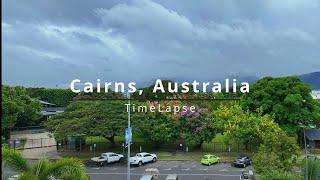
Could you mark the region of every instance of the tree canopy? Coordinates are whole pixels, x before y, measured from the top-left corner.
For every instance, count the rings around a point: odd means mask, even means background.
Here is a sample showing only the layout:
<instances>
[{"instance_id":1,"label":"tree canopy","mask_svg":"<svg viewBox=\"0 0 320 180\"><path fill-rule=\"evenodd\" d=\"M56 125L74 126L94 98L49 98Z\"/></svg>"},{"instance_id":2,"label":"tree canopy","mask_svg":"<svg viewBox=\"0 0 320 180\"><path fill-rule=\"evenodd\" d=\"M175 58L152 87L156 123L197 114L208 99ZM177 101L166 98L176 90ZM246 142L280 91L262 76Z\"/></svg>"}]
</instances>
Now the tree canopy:
<instances>
[{"instance_id":1,"label":"tree canopy","mask_svg":"<svg viewBox=\"0 0 320 180\"><path fill-rule=\"evenodd\" d=\"M55 137L59 139L68 136L76 136L80 135L93 136L99 136L104 137L114 143L114 136L118 135L122 135L127 124L127 115L125 105L124 107L125 102L120 100L114 101L88 101L82 100L72 102L66 109L64 113L59 114L52 118L48 120L46 125L48 130L54 133Z\"/></svg>"},{"instance_id":2,"label":"tree canopy","mask_svg":"<svg viewBox=\"0 0 320 180\"><path fill-rule=\"evenodd\" d=\"M2 129L7 129L16 125L21 126L31 125L32 123L40 117L38 113L39 113L41 109L41 105L38 99L31 98L26 92L25 88L19 86L15 87L11 87L3 85L2 88L2 119L1 123L2 125Z\"/></svg>"},{"instance_id":3,"label":"tree canopy","mask_svg":"<svg viewBox=\"0 0 320 180\"><path fill-rule=\"evenodd\" d=\"M67 106L73 99L77 94L72 92L70 89L64 89L38 88L27 88L26 91L29 96L35 98L55 104L58 106Z\"/></svg>"},{"instance_id":4,"label":"tree canopy","mask_svg":"<svg viewBox=\"0 0 320 180\"><path fill-rule=\"evenodd\" d=\"M226 135L232 139L243 142L246 144L253 144L259 147L257 152L253 158L256 170L263 173L269 171L274 170L289 171L293 167L294 161L293 156L297 156L299 153L299 147L297 146L295 138L288 137L284 131L280 128L278 124L274 122L273 117L269 115L262 115L259 111L256 113L242 110L238 103L230 107L222 106L215 111L214 112L214 119L216 127L221 130Z\"/></svg>"},{"instance_id":5,"label":"tree canopy","mask_svg":"<svg viewBox=\"0 0 320 180\"><path fill-rule=\"evenodd\" d=\"M295 133L298 124L308 125L313 124L319 124L319 108L314 100L312 99L310 86L302 82L299 78L295 77L284 77L278 78L266 77L260 80L259 80L252 86L250 90L251 92L243 95L241 99L241 105L245 110L249 110L253 112L260 108L262 114L269 114L274 116L276 122L283 128L288 132L292 134Z\"/></svg>"}]
</instances>

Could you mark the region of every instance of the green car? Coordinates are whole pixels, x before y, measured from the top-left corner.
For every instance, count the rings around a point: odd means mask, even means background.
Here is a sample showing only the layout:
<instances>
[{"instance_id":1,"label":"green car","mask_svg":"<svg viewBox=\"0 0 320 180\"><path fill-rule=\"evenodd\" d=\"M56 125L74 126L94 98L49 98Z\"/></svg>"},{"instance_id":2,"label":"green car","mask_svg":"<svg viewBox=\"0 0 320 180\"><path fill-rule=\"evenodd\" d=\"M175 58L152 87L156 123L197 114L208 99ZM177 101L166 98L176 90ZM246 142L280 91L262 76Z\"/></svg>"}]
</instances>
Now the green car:
<instances>
[{"instance_id":1,"label":"green car","mask_svg":"<svg viewBox=\"0 0 320 180\"><path fill-rule=\"evenodd\" d=\"M201 164L208 165L210 166L211 165L215 163L218 163L220 160L220 158L214 155L208 154L206 155L204 155L201 160Z\"/></svg>"}]
</instances>

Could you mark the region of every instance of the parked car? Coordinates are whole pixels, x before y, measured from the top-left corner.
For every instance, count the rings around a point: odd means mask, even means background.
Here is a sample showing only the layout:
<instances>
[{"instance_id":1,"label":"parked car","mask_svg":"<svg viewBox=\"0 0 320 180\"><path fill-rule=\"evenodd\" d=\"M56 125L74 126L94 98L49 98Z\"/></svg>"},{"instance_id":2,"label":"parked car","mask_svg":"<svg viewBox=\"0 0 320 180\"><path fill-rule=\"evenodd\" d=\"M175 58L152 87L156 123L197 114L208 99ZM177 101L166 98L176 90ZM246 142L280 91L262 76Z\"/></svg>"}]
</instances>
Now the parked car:
<instances>
[{"instance_id":1,"label":"parked car","mask_svg":"<svg viewBox=\"0 0 320 180\"><path fill-rule=\"evenodd\" d=\"M103 165L106 163L108 163L119 162L124 156L121 154L117 154L112 152L108 152L106 153L102 153L101 156L97 157L95 157L91 158L91 160L102 166Z\"/></svg>"},{"instance_id":2,"label":"parked car","mask_svg":"<svg viewBox=\"0 0 320 180\"><path fill-rule=\"evenodd\" d=\"M136 165L140 166L145 163L151 162L155 162L157 159L157 158L156 154L152 154L144 152L140 153L137 153L136 156L132 157L130 157L130 164L132 165Z\"/></svg>"},{"instance_id":3,"label":"parked car","mask_svg":"<svg viewBox=\"0 0 320 180\"><path fill-rule=\"evenodd\" d=\"M216 156L211 154L206 154L208 155L204 155L201 160L201 164L208 165L210 166L211 165L215 163L218 163L220 160L220 158Z\"/></svg>"},{"instance_id":4,"label":"parked car","mask_svg":"<svg viewBox=\"0 0 320 180\"><path fill-rule=\"evenodd\" d=\"M154 177L151 175L144 175L139 179L142 180L154 180Z\"/></svg>"},{"instance_id":5,"label":"parked car","mask_svg":"<svg viewBox=\"0 0 320 180\"><path fill-rule=\"evenodd\" d=\"M20 175L14 175L10 177L6 180L18 180L20 177Z\"/></svg>"},{"instance_id":6,"label":"parked car","mask_svg":"<svg viewBox=\"0 0 320 180\"><path fill-rule=\"evenodd\" d=\"M239 158L238 156L234 162L233 161L233 166L236 167L244 168L248 166L249 165L251 165L252 161L250 157L246 156L239 156Z\"/></svg>"},{"instance_id":7,"label":"parked car","mask_svg":"<svg viewBox=\"0 0 320 180\"><path fill-rule=\"evenodd\" d=\"M178 180L178 175L174 174L169 174L166 178L165 180Z\"/></svg>"},{"instance_id":8,"label":"parked car","mask_svg":"<svg viewBox=\"0 0 320 180\"><path fill-rule=\"evenodd\" d=\"M247 172L242 171L242 173L240 179L241 180L255 180L254 174L252 170L250 170Z\"/></svg>"},{"instance_id":9,"label":"parked car","mask_svg":"<svg viewBox=\"0 0 320 180\"><path fill-rule=\"evenodd\" d=\"M159 170L155 168L148 168L149 169L145 169L143 176L139 179L141 180L157 180L159 175Z\"/></svg>"}]
</instances>

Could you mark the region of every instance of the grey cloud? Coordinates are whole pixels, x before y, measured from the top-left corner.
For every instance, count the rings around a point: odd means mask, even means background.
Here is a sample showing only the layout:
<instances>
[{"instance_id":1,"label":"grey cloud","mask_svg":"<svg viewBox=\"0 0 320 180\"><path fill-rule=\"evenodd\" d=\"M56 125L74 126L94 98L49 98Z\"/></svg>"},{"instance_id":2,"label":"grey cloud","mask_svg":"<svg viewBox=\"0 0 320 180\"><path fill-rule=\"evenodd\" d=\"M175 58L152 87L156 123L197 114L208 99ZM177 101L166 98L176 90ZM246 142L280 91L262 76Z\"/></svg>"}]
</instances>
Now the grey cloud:
<instances>
[{"instance_id":1,"label":"grey cloud","mask_svg":"<svg viewBox=\"0 0 320 180\"><path fill-rule=\"evenodd\" d=\"M12 84L52 86L56 84L66 84L76 77L85 80L105 79L110 80L135 81L146 82L157 77L196 79L218 79L231 75L238 74L246 76L282 75L299 74L319 70L320 44L319 22L320 8L318 0L268 1L262 1L250 0L246 3L234 0L228 1L211 0L198 2L186 1L165 1L161 0L105 1L100 0L79 2L75 1L56 1L50 0L42 1L32 0L27 2L11 0L4 3L4 16L2 26L3 31L4 75L4 82Z\"/></svg>"}]
</instances>

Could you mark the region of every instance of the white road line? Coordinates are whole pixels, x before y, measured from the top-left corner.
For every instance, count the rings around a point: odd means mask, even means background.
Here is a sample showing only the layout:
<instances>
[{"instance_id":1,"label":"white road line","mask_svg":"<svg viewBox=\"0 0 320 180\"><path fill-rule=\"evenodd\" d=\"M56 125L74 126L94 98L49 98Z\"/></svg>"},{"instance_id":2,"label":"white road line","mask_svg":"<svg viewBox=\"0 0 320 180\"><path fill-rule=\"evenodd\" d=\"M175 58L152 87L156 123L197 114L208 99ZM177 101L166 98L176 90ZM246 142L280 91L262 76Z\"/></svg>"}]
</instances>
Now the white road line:
<instances>
[{"instance_id":1,"label":"white road line","mask_svg":"<svg viewBox=\"0 0 320 180\"><path fill-rule=\"evenodd\" d=\"M218 174L180 174L174 173L181 176L207 176L205 175L210 176L218 176L233 177L240 177L240 175L234 175ZM128 173L87 173L85 174L92 175L125 175ZM141 175L144 173L131 173L131 175ZM168 174L158 174L161 175L170 175Z\"/></svg>"}]
</instances>

